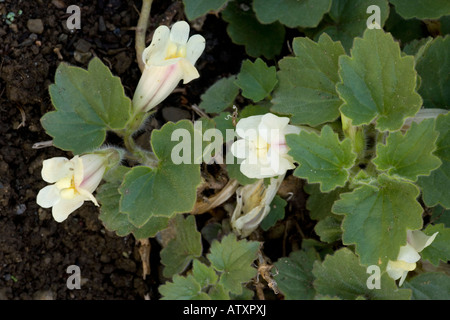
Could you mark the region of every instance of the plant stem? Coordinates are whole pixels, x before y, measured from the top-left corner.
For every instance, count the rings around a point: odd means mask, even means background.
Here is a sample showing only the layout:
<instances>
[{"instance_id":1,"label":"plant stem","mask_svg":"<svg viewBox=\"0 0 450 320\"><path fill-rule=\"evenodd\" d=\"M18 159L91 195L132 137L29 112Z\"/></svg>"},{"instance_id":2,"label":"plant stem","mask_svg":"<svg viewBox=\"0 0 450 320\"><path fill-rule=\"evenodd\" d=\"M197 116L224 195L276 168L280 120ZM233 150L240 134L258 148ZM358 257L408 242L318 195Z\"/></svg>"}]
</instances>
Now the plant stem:
<instances>
[{"instance_id":1,"label":"plant stem","mask_svg":"<svg viewBox=\"0 0 450 320\"><path fill-rule=\"evenodd\" d=\"M139 67L142 73L144 69L145 65L141 58L142 56L142 52L144 51L145 47L146 29L147 31L148 22L150 14L151 7L153 0L142 0L142 6L136 30L135 39L135 45L136 55Z\"/></svg>"}]
</instances>

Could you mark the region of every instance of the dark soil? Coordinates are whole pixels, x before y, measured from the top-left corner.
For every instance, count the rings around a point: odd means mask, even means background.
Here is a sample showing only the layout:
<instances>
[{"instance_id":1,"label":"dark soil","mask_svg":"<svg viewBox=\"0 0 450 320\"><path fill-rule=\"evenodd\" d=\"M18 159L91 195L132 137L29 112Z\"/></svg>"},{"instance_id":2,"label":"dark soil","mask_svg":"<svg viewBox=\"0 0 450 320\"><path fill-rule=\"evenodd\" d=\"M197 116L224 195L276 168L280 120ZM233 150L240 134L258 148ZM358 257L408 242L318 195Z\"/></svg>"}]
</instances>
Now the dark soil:
<instances>
[{"instance_id":1,"label":"dark soil","mask_svg":"<svg viewBox=\"0 0 450 320\"><path fill-rule=\"evenodd\" d=\"M142 264L134 236L119 237L105 229L98 217L99 209L90 203L86 203L62 223L55 222L49 209L42 209L35 202L37 192L46 185L41 176L42 160L57 156L72 158L71 154L52 147L37 149L31 148L35 143L51 139L40 126L40 118L53 108L48 93L48 87L54 80L55 70L61 61L85 68L91 57L97 56L122 80L127 94L131 97L140 76L134 46L134 28L137 23L141 2L128 0L44 0L28 1L6 0L0 2L0 188L0 299L77 299L81 300L100 299L159 299L158 289L160 282L159 244L151 238L151 274L144 279L142 275ZM233 45L226 34L226 24L214 15L208 15L205 21L198 21L198 30L193 32L202 34L206 38L207 48L197 64L201 77L176 91L159 108L153 127L157 127L174 118L191 118L195 115L190 106L199 102L200 95L220 77L238 72L245 53L242 47ZM185 19L181 1L154 0L146 43L151 41L151 32L159 25ZM66 27L66 9L71 3L81 7L81 29L71 33ZM69 265L78 265L81 270L81 290L69 290L66 286ZM41 19L44 31L38 34L30 32L28 24L30 19ZM6 15L11 12L15 13L14 21L8 25ZM161 108L170 108L171 112L162 113Z\"/></svg>"}]
</instances>

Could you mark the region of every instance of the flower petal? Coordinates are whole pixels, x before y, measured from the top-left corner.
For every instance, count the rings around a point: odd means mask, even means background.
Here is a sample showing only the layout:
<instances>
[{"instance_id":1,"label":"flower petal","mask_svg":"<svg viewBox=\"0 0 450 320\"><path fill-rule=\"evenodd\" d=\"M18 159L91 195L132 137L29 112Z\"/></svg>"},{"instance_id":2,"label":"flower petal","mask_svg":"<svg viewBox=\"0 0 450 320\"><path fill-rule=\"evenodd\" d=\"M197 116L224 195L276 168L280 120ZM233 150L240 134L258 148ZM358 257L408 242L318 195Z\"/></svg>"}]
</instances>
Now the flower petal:
<instances>
[{"instance_id":1,"label":"flower petal","mask_svg":"<svg viewBox=\"0 0 450 320\"><path fill-rule=\"evenodd\" d=\"M106 169L106 157L96 154L88 154L81 156L83 163L83 167L84 171L83 176L83 181L76 187L79 187L86 190L90 193L94 192L102 180L104 173Z\"/></svg>"},{"instance_id":2,"label":"flower petal","mask_svg":"<svg viewBox=\"0 0 450 320\"><path fill-rule=\"evenodd\" d=\"M63 157L56 157L48 159L43 161L43 165L41 173L43 180L50 183L54 183L59 180L63 178L72 174L73 165L67 158Z\"/></svg>"},{"instance_id":3,"label":"flower petal","mask_svg":"<svg viewBox=\"0 0 450 320\"><path fill-rule=\"evenodd\" d=\"M176 43L177 44L184 45L188 42L190 28L189 24L185 21L178 21L172 26L170 34L170 40Z\"/></svg>"},{"instance_id":4,"label":"flower petal","mask_svg":"<svg viewBox=\"0 0 450 320\"><path fill-rule=\"evenodd\" d=\"M236 126L236 132L239 137L249 140L256 140L258 136L258 134L257 129L261 121L262 117L262 115L255 115L257 116L252 116L239 120L239 121Z\"/></svg>"},{"instance_id":5,"label":"flower petal","mask_svg":"<svg viewBox=\"0 0 450 320\"><path fill-rule=\"evenodd\" d=\"M151 42L149 46L143 51L142 55L142 59L147 68L153 65L156 65L161 62L164 61L166 53L166 49L168 45L170 37L170 29L166 26L159 26L155 31Z\"/></svg>"},{"instance_id":6,"label":"flower petal","mask_svg":"<svg viewBox=\"0 0 450 320\"><path fill-rule=\"evenodd\" d=\"M36 203L40 206L44 208L48 208L52 207L55 203L59 201L60 197L59 189L54 185L50 185L41 189L38 193L36 199Z\"/></svg>"},{"instance_id":7,"label":"flower petal","mask_svg":"<svg viewBox=\"0 0 450 320\"><path fill-rule=\"evenodd\" d=\"M191 81L200 77L200 75L198 71L190 61L186 59L182 59L178 62L182 72L183 85Z\"/></svg>"},{"instance_id":8,"label":"flower petal","mask_svg":"<svg viewBox=\"0 0 450 320\"><path fill-rule=\"evenodd\" d=\"M248 141L244 139L239 139L232 144L230 150L233 155L237 158L243 159L248 158L251 151L251 148L254 149L254 148L253 144Z\"/></svg>"},{"instance_id":9,"label":"flower petal","mask_svg":"<svg viewBox=\"0 0 450 320\"><path fill-rule=\"evenodd\" d=\"M202 36L197 34L192 36L191 36L188 41L186 47L186 59L190 61L192 65L196 65L195 64L203 52L205 48L205 38Z\"/></svg>"},{"instance_id":10,"label":"flower petal","mask_svg":"<svg viewBox=\"0 0 450 320\"><path fill-rule=\"evenodd\" d=\"M408 263L414 263L420 260L420 256L414 248L409 244L406 245L401 247L400 246L400 251L397 260L399 260L404 261Z\"/></svg>"},{"instance_id":11,"label":"flower petal","mask_svg":"<svg viewBox=\"0 0 450 320\"><path fill-rule=\"evenodd\" d=\"M438 232L435 233L431 236L427 236L424 232L417 230L412 231L408 230L408 242L417 252L421 252L422 250L431 244L434 240L438 233Z\"/></svg>"},{"instance_id":12,"label":"flower petal","mask_svg":"<svg viewBox=\"0 0 450 320\"><path fill-rule=\"evenodd\" d=\"M240 171L246 176L250 178L254 178L261 179L276 176L277 174L270 166L264 165L260 163L252 163L248 160L250 159L246 159L241 163L240 167Z\"/></svg>"},{"instance_id":13,"label":"flower petal","mask_svg":"<svg viewBox=\"0 0 450 320\"><path fill-rule=\"evenodd\" d=\"M271 113L266 113L268 114L264 114L258 127L258 131L261 136L270 144L275 143L279 143L280 139L284 139L284 131L290 120L289 118L285 117L279 117Z\"/></svg>"},{"instance_id":14,"label":"flower petal","mask_svg":"<svg viewBox=\"0 0 450 320\"><path fill-rule=\"evenodd\" d=\"M77 155L71 159L72 164L73 162L74 169L73 174L74 182L75 186L79 186L82 182L84 178L84 167L82 159Z\"/></svg>"},{"instance_id":15,"label":"flower petal","mask_svg":"<svg viewBox=\"0 0 450 320\"><path fill-rule=\"evenodd\" d=\"M52 213L53 217L57 222L61 222L65 220L70 214L83 205L84 200L80 200L80 196L72 199L62 199L55 204L52 209Z\"/></svg>"}]
</instances>

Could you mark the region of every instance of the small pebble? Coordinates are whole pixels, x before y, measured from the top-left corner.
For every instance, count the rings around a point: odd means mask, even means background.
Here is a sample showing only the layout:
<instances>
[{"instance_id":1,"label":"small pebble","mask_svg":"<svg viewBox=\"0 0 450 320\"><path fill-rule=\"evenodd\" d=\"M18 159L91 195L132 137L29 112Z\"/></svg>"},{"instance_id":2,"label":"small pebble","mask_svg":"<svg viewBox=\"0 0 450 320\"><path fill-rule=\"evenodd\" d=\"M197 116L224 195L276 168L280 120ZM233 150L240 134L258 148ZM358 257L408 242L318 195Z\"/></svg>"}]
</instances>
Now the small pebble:
<instances>
[{"instance_id":1,"label":"small pebble","mask_svg":"<svg viewBox=\"0 0 450 320\"><path fill-rule=\"evenodd\" d=\"M30 32L38 34L42 34L44 30L44 26L42 20L40 19L29 19L27 22L27 27Z\"/></svg>"}]
</instances>

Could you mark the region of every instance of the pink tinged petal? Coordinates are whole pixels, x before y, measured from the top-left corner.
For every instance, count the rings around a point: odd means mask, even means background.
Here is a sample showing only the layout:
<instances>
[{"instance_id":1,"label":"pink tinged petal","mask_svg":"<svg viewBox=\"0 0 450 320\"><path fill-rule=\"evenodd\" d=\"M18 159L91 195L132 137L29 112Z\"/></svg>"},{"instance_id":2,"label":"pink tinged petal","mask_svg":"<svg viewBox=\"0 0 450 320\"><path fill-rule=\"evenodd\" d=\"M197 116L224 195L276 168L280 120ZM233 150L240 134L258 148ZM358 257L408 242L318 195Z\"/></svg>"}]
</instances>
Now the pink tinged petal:
<instances>
[{"instance_id":1,"label":"pink tinged petal","mask_svg":"<svg viewBox=\"0 0 450 320\"><path fill-rule=\"evenodd\" d=\"M187 43L186 48L186 58L192 65L196 65L195 64L203 52L205 48L205 38L202 36L197 34L190 37Z\"/></svg>"},{"instance_id":2,"label":"pink tinged petal","mask_svg":"<svg viewBox=\"0 0 450 320\"><path fill-rule=\"evenodd\" d=\"M189 60L185 59L181 59L178 63L179 63L182 73L183 84L185 84L191 81L200 77L200 76L197 70L194 66Z\"/></svg>"},{"instance_id":3,"label":"pink tinged petal","mask_svg":"<svg viewBox=\"0 0 450 320\"><path fill-rule=\"evenodd\" d=\"M82 159L77 155L70 159L74 166L73 177L75 186L79 186L82 182L84 178L84 168Z\"/></svg>"},{"instance_id":4,"label":"pink tinged petal","mask_svg":"<svg viewBox=\"0 0 450 320\"><path fill-rule=\"evenodd\" d=\"M60 197L60 193L58 188L54 185L50 185L43 188L38 192L37 196L36 201L38 205L44 208L49 208L59 201Z\"/></svg>"},{"instance_id":5,"label":"pink tinged petal","mask_svg":"<svg viewBox=\"0 0 450 320\"><path fill-rule=\"evenodd\" d=\"M104 173L106 169L106 161L105 157L97 154L89 154L81 156L83 163L83 180L77 187L84 189L91 193L94 192L102 180Z\"/></svg>"},{"instance_id":6,"label":"pink tinged petal","mask_svg":"<svg viewBox=\"0 0 450 320\"><path fill-rule=\"evenodd\" d=\"M52 211L53 218L58 222L61 222L65 220L69 215L80 207L82 206L84 201L80 197L76 197L72 199L61 199L53 206Z\"/></svg>"},{"instance_id":7,"label":"pink tinged petal","mask_svg":"<svg viewBox=\"0 0 450 320\"><path fill-rule=\"evenodd\" d=\"M414 263L420 260L420 256L414 248L409 244L406 245L401 247L400 250L397 260L406 261L404 262L410 263Z\"/></svg>"},{"instance_id":8,"label":"pink tinged petal","mask_svg":"<svg viewBox=\"0 0 450 320\"><path fill-rule=\"evenodd\" d=\"M434 240L438 233L438 232L434 233L432 236L428 236L424 233L422 231L416 230L412 231L408 230L408 243L418 252L420 252L425 248L431 244Z\"/></svg>"},{"instance_id":9,"label":"pink tinged petal","mask_svg":"<svg viewBox=\"0 0 450 320\"><path fill-rule=\"evenodd\" d=\"M43 180L49 183L54 183L63 178L68 176L72 174L73 165L67 158L61 157L53 157L55 158L48 159L43 161L43 165L41 173Z\"/></svg>"},{"instance_id":10,"label":"pink tinged petal","mask_svg":"<svg viewBox=\"0 0 450 320\"><path fill-rule=\"evenodd\" d=\"M175 43L181 45L185 45L187 42L189 37L190 27L188 23L184 21L178 21L172 26L170 34L170 40Z\"/></svg>"},{"instance_id":11,"label":"pink tinged petal","mask_svg":"<svg viewBox=\"0 0 450 320\"><path fill-rule=\"evenodd\" d=\"M165 60L166 49L169 43L170 35L170 29L166 26L159 26L155 31L152 40L151 44L143 51L142 55L142 59L148 68L153 65L156 65L161 62Z\"/></svg>"},{"instance_id":12,"label":"pink tinged petal","mask_svg":"<svg viewBox=\"0 0 450 320\"><path fill-rule=\"evenodd\" d=\"M161 68L165 68L164 72L161 78L157 79L159 86L154 93L150 100L148 106L147 104L146 111L151 109L155 106L159 104L169 96L177 86L182 78L182 71L179 64L174 64L169 66Z\"/></svg>"},{"instance_id":13,"label":"pink tinged petal","mask_svg":"<svg viewBox=\"0 0 450 320\"><path fill-rule=\"evenodd\" d=\"M153 66L144 70L135 92L133 99L133 108L142 112L147 112L164 100L175 88L178 84L182 77L182 72L178 64L173 64L166 66Z\"/></svg>"}]
</instances>

